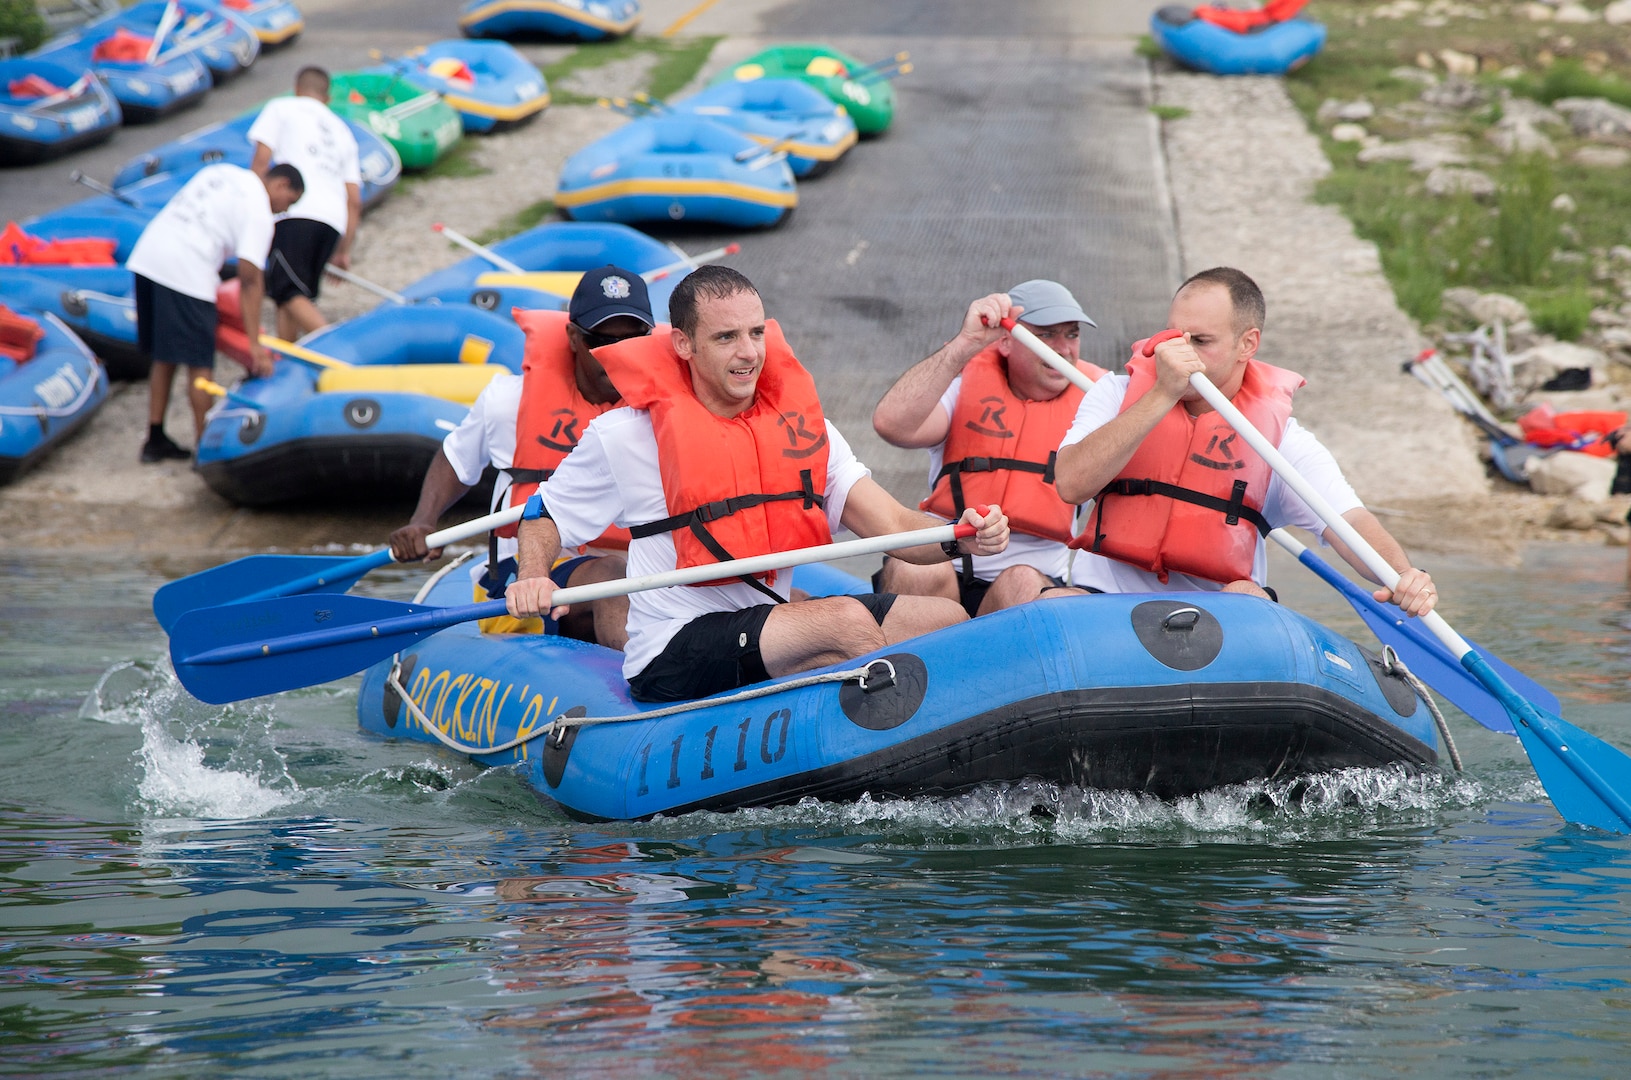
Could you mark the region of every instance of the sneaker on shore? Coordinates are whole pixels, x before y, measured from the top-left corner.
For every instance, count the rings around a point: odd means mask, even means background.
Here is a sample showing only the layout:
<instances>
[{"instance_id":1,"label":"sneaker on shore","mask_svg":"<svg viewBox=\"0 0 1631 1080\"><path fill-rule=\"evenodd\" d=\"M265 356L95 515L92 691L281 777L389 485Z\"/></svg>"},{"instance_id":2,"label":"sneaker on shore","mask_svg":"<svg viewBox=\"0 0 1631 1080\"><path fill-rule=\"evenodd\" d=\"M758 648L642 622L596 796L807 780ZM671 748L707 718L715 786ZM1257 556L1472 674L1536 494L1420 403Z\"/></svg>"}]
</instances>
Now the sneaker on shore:
<instances>
[{"instance_id":1,"label":"sneaker on shore","mask_svg":"<svg viewBox=\"0 0 1631 1080\"><path fill-rule=\"evenodd\" d=\"M187 460L191 458L191 451L181 447L167 436L161 435L156 438L151 438L143 445L139 459L143 463L155 463L168 460Z\"/></svg>"}]
</instances>

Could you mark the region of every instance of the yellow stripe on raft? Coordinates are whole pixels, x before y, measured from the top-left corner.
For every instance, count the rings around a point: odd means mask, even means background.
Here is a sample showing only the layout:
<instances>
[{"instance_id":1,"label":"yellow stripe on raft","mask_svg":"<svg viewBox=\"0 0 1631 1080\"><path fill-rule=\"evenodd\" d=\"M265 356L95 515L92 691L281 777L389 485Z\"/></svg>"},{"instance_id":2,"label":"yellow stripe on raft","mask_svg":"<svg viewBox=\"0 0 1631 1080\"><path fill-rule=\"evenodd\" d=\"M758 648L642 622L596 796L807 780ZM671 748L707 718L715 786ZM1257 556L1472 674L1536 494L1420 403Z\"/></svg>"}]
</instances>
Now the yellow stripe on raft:
<instances>
[{"instance_id":1,"label":"yellow stripe on raft","mask_svg":"<svg viewBox=\"0 0 1631 1080\"><path fill-rule=\"evenodd\" d=\"M444 93L441 98L458 112L471 114L498 121L515 121L537 113L548 107L551 102L551 94L546 92L527 101L509 106L503 106L460 95Z\"/></svg>"},{"instance_id":2,"label":"yellow stripe on raft","mask_svg":"<svg viewBox=\"0 0 1631 1080\"><path fill-rule=\"evenodd\" d=\"M580 282L584 271L541 271L523 273L489 272L478 275L475 281L476 287L514 287L532 289L570 298Z\"/></svg>"},{"instance_id":3,"label":"yellow stripe on raft","mask_svg":"<svg viewBox=\"0 0 1631 1080\"><path fill-rule=\"evenodd\" d=\"M461 27L512 11L554 14L575 22L619 35L629 33L641 21L641 15L638 11L627 20L620 22L595 16L586 11L549 0L496 0L464 14L460 19Z\"/></svg>"},{"instance_id":4,"label":"yellow stripe on raft","mask_svg":"<svg viewBox=\"0 0 1631 1080\"><path fill-rule=\"evenodd\" d=\"M821 161L835 161L858 142L858 132L852 128L841 141L830 145L780 141L771 137L747 133L747 137L762 145L769 146L773 145L791 155Z\"/></svg>"},{"instance_id":5,"label":"yellow stripe on raft","mask_svg":"<svg viewBox=\"0 0 1631 1080\"><path fill-rule=\"evenodd\" d=\"M257 28L252 28L257 37L262 44L269 45L279 44L302 32L305 27L304 20L297 21L275 30L264 30Z\"/></svg>"},{"instance_id":6,"label":"yellow stripe on raft","mask_svg":"<svg viewBox=\"0 0 1631 1080\"><path fill-rule=\"evenodd\" d=\"M796 190L774 191L735 182L657 178L644 178L616 181L572 191L559 191L554 199L558 206L574 207L588 203L631 195L655 195L669 197L702 196L717 196L770 206L789 208L796 207L798 199Z\"/></svg>"},{"instance_id":7,"label":"yellow stripe on raft","mask_svg":"<svg viewBox=\"0 0 1631 1080\"><path fill-rule=\"evenodd\" d=\"M392 392L422 394L469 406L495 376L509 372L501 365L448 364L410 364L406 365L369 365L338 369L326 369L319 376L316 389L321 393Z\"/></svg>"}]
</instances>

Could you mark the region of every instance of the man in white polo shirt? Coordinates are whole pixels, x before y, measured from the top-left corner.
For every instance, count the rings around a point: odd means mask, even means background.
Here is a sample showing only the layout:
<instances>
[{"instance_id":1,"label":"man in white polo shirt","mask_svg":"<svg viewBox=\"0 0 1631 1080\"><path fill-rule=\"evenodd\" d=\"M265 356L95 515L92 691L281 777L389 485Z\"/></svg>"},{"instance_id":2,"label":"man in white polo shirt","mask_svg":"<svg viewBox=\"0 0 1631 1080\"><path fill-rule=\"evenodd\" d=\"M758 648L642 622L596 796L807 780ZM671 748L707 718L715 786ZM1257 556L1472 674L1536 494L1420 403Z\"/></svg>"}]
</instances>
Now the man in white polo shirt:
<instances>
[{"instance_id":1,"label":"man in white polo shirt","mask_svg":"<svg viewBox=\"0 0 1631 1080\"><path fill-rule=\"evenodd\" d=\"M263 176L274 162L296 165L307 183L304 196L277 222L266 277L266 292L277 307L278 335L291 341L328 323L316 305L326 263L349 269L351 250L361 215L359 149L349 126L329 108L330 78L324 68L307 66L297 73L294 96L268 100L246 135L256 149L250 168Z\"/></svg>"},{"instance_id":2,"label":"man in white polo shirt","mask_svg":"<svg viewBox=\"0 0 1631 1080\"><path fill-rule=\"evenodd\" d=\"M140 455L143 463L189 458L190 452L174 443L162 429L177 366L208 371L215 365L216 298L221 268L228 259L237 258L243 317L254 375L270 375L273 360L258 343L262 270L272 238L274 216L298 200L305 186L297 168L281 164L263 177L239 166L222 163L204 167L179 190L143 231L125 264L134 276L138 337L141 350L151 357L149 435ZM202 433L213 398L190 384L188 391L195 422L195 438Z\"/></svg>"}]
</instances>

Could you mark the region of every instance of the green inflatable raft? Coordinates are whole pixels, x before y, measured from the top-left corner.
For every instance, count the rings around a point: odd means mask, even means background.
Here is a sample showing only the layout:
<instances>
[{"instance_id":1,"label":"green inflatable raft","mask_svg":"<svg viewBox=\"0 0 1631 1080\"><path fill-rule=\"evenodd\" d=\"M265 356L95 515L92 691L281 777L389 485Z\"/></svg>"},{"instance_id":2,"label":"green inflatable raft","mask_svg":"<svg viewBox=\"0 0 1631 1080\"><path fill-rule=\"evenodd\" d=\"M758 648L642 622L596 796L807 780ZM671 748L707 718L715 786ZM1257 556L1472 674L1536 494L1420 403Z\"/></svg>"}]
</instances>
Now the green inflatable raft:
<instances>
[{"instance_id":1,"label":"green inflatable raft","mask_svg":"<svg viewBox=\"0 0 1631 1080\"><path fill-rule=\"evenodd\" d=\"M837 50L819 44L786 44L767 49L737 64L715 81L749 81L762 78L797 78L813 86L847 110L862 137L880 134L887 128L893 117L896 98L889 80L912 69L904 52L881 62L868 64Z\"/></svg>"},{"instance_id":2,"label":"green inflatable raft","mask_svg":"<svg viewBox=\"0 0 1631 1080\"><path fill-rule=\"evenodd\" d=\"M406 170L427 169L462 137L462 122L458 113L435 92L425 90L393 74L377 72L350 72L335 75L331 82L330 107L339 115L367 127L392 144L397 151Z\"/></svg>"}]
</instances>

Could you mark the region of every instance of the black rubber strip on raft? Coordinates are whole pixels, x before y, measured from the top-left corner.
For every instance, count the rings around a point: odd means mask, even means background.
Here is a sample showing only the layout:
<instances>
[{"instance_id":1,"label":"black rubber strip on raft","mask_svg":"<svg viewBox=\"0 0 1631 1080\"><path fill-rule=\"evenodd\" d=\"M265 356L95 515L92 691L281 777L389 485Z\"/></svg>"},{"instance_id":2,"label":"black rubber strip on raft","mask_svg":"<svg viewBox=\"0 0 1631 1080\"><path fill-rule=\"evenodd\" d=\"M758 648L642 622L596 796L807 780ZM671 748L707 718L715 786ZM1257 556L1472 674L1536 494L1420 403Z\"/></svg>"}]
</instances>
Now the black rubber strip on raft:
<instances>
[{"instance_id":1,"label":"black rubber strip on raft","mask_svg":"<svg viewBox=\"0 0 1631 1080\"><path fill-rule=\"evenodd\" d=\"M954 795L988 783L1032 778L1085 788L1123 790L1170 800L1253 780L1290 778L1350 767L1437 767L1436 750L1329 690L1295 683L1233 683L1073 690L1030 699L977 715L870 755L659 811L666 814L788 804L811 797L826 801L851 801L863 795L909 797ZM563 804L561 809L580 820L599 820L578 814Z\"/></svg>"},{"instance_id":2,"label":"black rubber strip on raft","mask_svg":"<svg viewBox=\"0 0 1631 1080\"><path fill-rule=\"evenodd\" d=\"M199 466L197 471L211 489L237 505L262 506L294 501L409 502L417 498L426 470L441 447L441 441L414 435L373 436L325 436L291 440L226 461L215 461ZM489 467L482 481L460 501L487 506L495 472Z\"/></svg>"}]
</instances>

